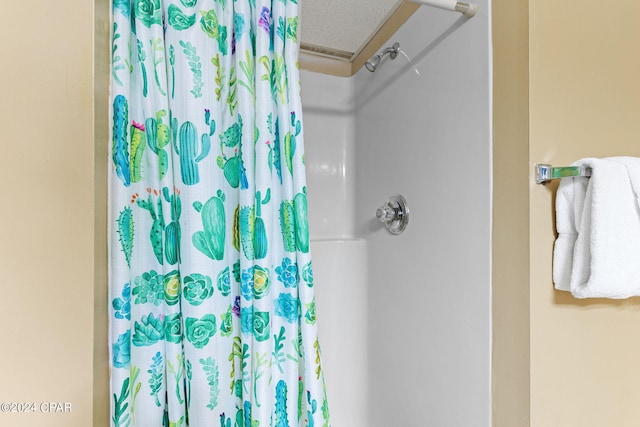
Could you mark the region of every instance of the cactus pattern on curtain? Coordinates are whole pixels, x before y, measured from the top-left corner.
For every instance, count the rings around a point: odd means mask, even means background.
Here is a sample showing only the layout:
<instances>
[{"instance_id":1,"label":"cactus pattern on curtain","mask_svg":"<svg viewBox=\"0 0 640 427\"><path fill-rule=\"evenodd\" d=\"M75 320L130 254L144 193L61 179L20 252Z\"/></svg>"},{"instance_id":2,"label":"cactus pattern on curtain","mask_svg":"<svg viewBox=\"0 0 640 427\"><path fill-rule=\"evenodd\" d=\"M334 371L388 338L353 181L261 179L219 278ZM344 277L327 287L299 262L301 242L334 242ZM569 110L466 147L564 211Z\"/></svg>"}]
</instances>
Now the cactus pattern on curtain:
<instances>
[{"instance_id":1,"label":"cactus pattern on curtain","mask_svg":"<svg viewBox=\"0 0 640 427\"><path fill-rule=\"evenodd\" d=\"M310 256L298 68L298 0L113 0L111 110L112 140L110 155L110 292L111 426L273 427L330 425L317 333L312 268Z\"/></svg>"}]
</instances>

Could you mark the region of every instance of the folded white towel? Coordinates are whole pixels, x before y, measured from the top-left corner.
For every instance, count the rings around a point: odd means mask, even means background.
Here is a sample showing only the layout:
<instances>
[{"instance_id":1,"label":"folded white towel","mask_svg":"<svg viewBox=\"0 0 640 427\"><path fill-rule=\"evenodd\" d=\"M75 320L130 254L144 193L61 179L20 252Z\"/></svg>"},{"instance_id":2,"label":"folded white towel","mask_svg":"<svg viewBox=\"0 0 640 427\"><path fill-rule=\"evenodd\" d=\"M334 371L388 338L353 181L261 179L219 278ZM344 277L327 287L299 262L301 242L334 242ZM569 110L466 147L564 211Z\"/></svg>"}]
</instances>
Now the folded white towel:
<instances>
[{"instance_id":1,"label":"folded white towel","mask_svg":"<svg viewBox=\"0 0 640 427\"><path fill-rule=\"evenodd\" d=\"M590 158L580 160L573 165L587 165L592 169L591 178L578 177L561 179L556 198L556 226L558 237L554 245L553 268L553 279L557 290L570 291L576 298L607 298L620 299L640 295L640 158L626 157L611 157L602 159Z\"/></svg>"}]
</instances>

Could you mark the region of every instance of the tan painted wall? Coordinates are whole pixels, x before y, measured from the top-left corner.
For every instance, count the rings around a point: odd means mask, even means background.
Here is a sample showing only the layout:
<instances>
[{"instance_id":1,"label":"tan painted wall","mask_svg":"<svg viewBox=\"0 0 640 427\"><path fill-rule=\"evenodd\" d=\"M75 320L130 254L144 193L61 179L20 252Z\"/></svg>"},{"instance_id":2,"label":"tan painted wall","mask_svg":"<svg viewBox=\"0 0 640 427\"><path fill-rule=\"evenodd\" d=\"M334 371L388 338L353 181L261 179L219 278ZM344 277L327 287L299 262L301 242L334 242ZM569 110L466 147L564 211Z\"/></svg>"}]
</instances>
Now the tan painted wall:
<instances>
[{"instance_id":1,"label":"tan painted wall","mask_svg":"<svg viewBox=\"0 0 640 427\"><path fill-rule=\"evenodd\" d=\"M102 178L94 173L94 131L104 136L106 128L94 129L93 97L94 2L69 0L64 3L34 0L26 10L21 2L4 2L2 14L7 17L0 26L0 78L0 174L3 184L0 214L0 256L2 297L0 301L1 346L0 359L0 402L35 403L36 413L0 413L0 426L37 426L84 427L93 425L94 338L101 340L107 335L103 323L94 333L94 293L95 277L104 278L104 262L94 257L105 240L97 230L96 214L94 187ZM98 382L104 379L106 360L104 355L98 359ZM104 393L98 406L109 404ZM105 298L99 302L104 310ZM50 407L49 402L62 405Z\"/></svg>"},{"instance_id":2,"label":"tan painted wall","mask_svg":"<svg viewBox=\"0 0 640 427\"><path fill-rule=\"evenodd\" d=\"M621 0L602 1L586 0L580 3L551 0L530 0L530 171L534 162L548 162L562 166L580 158L619 155L640 156L640 57L638 48L640 3ZM531 379L531 425L538 427L562 426L567 427L637 426L640 422L640 364L640 299L621 301L602 300L578 301L567 294L552 290L551 271L552 248L554 237L553 214L556 184L547 187L531 184L530 215Z\"/></svg>"},{"instance_id":3,"label":"tan painted wall","mask_svg":"<svg viewBox=\"0 0 640 427\"><path fill-rule=\"evenodd\" d=\"M640 298L623 301L599 300L576 300L566 293L554 291L551 277L554 234L554 200L557 182L544 186L533 184L532 165L540 161L564 166L579 158L621 155L640 156L640 57L637 46L640 33L635 17L640 11L640 4L619 0L604 3L592 0L580 3L551 0L494 0L494 185L493 302L494 339L493 348L493 425L497 427L529 426L546 427L637 426L640 418L640 369L637 360L640 353ZM524 166L528 182L523 183ZM528 90L521 84L528 81Z\"/></svg>"},{"instance_id":4,"label":"tan painted wall","mask_svg":"<svg viewBox=\"0 0 640 427\"><path fill-rule=\"evenodd\" d=\"M525 185L522 167L545 161L562 165L585 156L640 155L640 56L636 45L640 32L634 18L640 11L640 4L618 0L605 3L587 0L580 4L543 0L529 0L529 77L523 64L523 0L494 0L496 38L494 44L496 53L494 283L494 426L525 426L530 404L530 425L544 427L635 426L640 418L640 372L637 361L640 352L639 299L624 301L577 301L551 288L554 186ZM0 425L44 427L106 425L108 399L106 386L105 251L105 171L107 52L106 1L92 3L70 0L64 4L38 0L30 3L28 19L8 19L0 26L2 69L0 83L0 174L4 182L0 217L0 263L3 272L0 317L2 332L0 402L36 403L37 414L0 413ZM71 404L71 412L43 413L44 402ZM4 4L3 16L26 16L17 2ZM517 286L529 270L530 315L526 315L526 286ZM523 134L529 114L529 142ZM509 15L520 24L508 27ZM529 91L523 88L523 79L529 79Z\"/></svg>"},{"instance_id":5,"label":"tan painted wall","mask_svg":"<svg viewBox=\"0 0 640 427\"><path fill-rule=\"evenodd\" d=\"M492 242L492 407L493 425L497 427L523 427L529 424L529 341L529 245L529 210L528 123L529 119L528 100L528 0L492 0L493 39L493 98L493 219Z\"/></svg>"}]
</instances>

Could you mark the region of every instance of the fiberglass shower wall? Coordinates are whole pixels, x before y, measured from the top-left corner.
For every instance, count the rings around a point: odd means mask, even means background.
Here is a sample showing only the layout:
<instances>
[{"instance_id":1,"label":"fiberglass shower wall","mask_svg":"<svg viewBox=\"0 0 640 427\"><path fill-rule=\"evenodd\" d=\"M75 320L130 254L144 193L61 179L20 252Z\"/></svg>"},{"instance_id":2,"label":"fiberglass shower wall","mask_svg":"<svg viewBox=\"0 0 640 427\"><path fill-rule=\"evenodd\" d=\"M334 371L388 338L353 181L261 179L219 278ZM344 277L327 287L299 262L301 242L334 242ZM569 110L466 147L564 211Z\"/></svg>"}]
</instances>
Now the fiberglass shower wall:
<instances>
[{"instance_id":1,"label":"fiberglass shower wall","mask_svg":"<svg viewBox=\"0 0 640 427\"><path fill-rule=\"evenodd\" d=\"M422 6L387 43L399 42L403 52L394 60L385 59L374 74L363 69L350 79L303 72L302 79L311 229L317 243L314 255L319 322L334 427L491 426L491 293L490 289L491 211L491 112L490 3L481 0L479 14L469 20L453 13ZM393 236L375 219L376 209L397 192L407 197L411 220L404 234ZM339 242L344 242L350 249L341 251Z\"/></svg>"}]
</instances>

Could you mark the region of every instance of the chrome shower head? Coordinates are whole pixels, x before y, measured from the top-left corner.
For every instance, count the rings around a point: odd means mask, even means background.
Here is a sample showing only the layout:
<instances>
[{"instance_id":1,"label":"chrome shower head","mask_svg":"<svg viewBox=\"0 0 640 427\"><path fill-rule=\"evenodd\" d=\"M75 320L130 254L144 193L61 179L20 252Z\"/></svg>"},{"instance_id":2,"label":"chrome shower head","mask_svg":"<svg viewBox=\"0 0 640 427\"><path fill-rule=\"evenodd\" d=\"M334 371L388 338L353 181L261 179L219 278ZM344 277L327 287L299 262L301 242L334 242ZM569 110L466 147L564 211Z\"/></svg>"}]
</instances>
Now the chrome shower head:
<instances>
[{"instance_id":1,"label":"chrome shower head","mask_svg":"<svg viewBox=\"0 0 640 427\"><path fill-rule=\"evenodd\" d=\"M379 64L382 58L380 54L376 54L368 60L365 64L366 69L371 72L374 72Z\"/></svg>"},{"instance_id":2,"label":"chrome shower head","mask_svg":"<svg viewBox=\"0 0 640 427\"><path fill-rule=\"evenodd\" d=\"M396 42L390 47L385 48L383 51L375 55L368 60L365 64L366 69L371 72L375 71L381 62L383 57L388 54L391 59L395 59L400 49L400 45Z\"/></svg>"}]
</instances>

